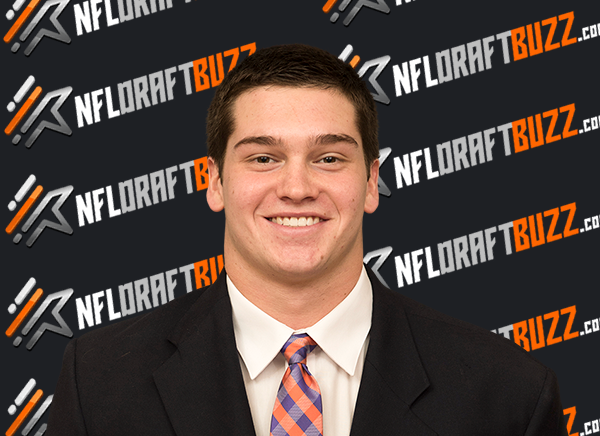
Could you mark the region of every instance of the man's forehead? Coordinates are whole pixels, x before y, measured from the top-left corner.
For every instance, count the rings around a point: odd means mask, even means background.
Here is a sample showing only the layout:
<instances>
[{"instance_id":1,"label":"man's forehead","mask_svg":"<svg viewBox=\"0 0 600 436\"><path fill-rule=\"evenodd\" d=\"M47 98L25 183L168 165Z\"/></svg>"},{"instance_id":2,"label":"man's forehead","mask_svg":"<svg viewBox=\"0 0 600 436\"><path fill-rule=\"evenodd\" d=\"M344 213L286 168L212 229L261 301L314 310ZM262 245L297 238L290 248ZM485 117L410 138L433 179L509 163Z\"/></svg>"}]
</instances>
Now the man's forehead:
<instances>
[{"instance_id":1,"label":"man's forehead","mask_svg":"<svg viewBox=\"0 0 600 436\"><path fill-rule=\"evenodd\" d=\"M338 90L329 88L282 86L271 85L252 88L238 95L232 105L231 116L232 128L227 147L237 148L242 144L285 145L284 137L276 131L278 127L285 130L293 122L292 118L298 118L304 122L309 112L318 111L319 115L318 119L306 123L299 132L309 144L326 145L337 143L346 143L360 147L361 139L357 123L356 106ZM322 132L311 133L310 129L316 126L312 123L324 125ZM282 119L277 117L278 113L290 110L290 118ZM283 136L289 136L290 131L285 131ZM327 119L330 123L320 123Z\"/></svg>"},{"instance_id":2,"label":"man's forehead","mask_svg":"<svg viewBox=\"0 0 600 436\"><path fill-rule=\"evenodd\" d=\"M348 97L339 90L335 88L324 88L313 86L293 86L265 85L255 87L245 90L235 97L231 105L231 109L232 121L235 121L236 115L239 116L239 112L243 110L247 111L259 106L269 105L275 103L284 103L288 101L289 97L287 97L282 100L278 98L280 95L312 98L324 101L332 99L338 100L337 106L347 104L351 109L356 120L356 107Z\"/></svg>"}]
</instances>

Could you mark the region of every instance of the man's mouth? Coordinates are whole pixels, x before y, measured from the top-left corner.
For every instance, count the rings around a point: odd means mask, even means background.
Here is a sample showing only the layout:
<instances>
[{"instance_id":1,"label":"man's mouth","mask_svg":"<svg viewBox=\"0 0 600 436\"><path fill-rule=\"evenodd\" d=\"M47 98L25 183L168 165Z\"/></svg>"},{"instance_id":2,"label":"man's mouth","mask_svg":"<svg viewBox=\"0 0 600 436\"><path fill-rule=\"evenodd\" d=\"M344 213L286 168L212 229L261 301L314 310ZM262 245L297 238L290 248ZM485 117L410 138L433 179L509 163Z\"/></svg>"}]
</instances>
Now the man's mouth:
<instances>
[{"instance_id":1,"label":"man's mouth","mask_svg":"<svg viewBox=\"0 0 600 436\"><path fill-rule=\"evenodd\" d=\"M273 217L268 219L274 223L277 224L290 227L300 227L311 226L318 223L322 220L318 217Z\"/></svg>"}]
</instances>

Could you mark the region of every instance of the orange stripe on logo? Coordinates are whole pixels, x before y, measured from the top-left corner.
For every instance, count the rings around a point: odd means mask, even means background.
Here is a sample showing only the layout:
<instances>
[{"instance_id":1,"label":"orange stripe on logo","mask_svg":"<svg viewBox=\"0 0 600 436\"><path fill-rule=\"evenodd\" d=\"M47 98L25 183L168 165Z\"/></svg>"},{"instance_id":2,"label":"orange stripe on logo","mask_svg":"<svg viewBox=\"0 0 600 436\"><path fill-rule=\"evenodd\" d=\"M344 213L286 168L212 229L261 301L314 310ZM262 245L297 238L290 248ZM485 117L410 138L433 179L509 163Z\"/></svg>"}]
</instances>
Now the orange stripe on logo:
<instances>
[{"instance_id":1,"label":"orange stripe on logo","mask_svg":"<svg viewBox=\"0 0 600 436\"><path fill-rule=\"evenodd\" d=\"M7 43L11 41L14 36L26 20L31 13L36 7L40 0L32 0L25 9L7 33L4 38L4 42Z\"/></svg>"},{"instance_id":2,"label":"orange stripe on logo","mask_svg":"<svg viewBox=\"0 0 600 436\"><path fill-rule=\"evenodd\" d=\"M5 134L9 135L13 132L15 128L42 92L42 88L38 86L31 94L17 113L13 118L5 130Z\"/></svg>"},{"instance_id":3,"label":"orange stripe on logo","mask_svg":"<svg viewBox=\"0 0 600 436\"><path fill-rule=\"evenodd\" d=\"M355 55L351 61L348 63L353 67L351 68L355 68L358 63L359 63L360 59L361 58L357 55Z\"/></svg>"},{"instance_id":4,"label":"orange stripe on logo","mask_svg":"<svg viewBox=\"0 0 600 436\"><path fill-rule=\"evenodd\" d=\"M17 316L13 322L9 327L6 332L6 336L11 337L17 329L22 322L27 316L32 309L39 300L43 294L43 291L40 287L34 294L21 311Z\"/></svg>"},{"instance_id":5,"label":"orange stripe on logo","mask_svg":"<svg viewBox=\"0 0 600 436\"><path fill-rule=\"evenodd\" d=\"M43 395L43 391L39 388L18 416L10 427L6 432L6 436L12 436L16 431L35 406Z\"/></svg>"},{"instance_id":6,"label":"orange stripe on logo","mask_svg":"<svg viewBox=\"0 0 600 436\"><path fill-rule=\"evenodd\" d=\"M338 0L328 0L326 4L322 7L323 12L327 13L330 11L337 1Z\"/></svg>"},{"instance_id":7,"label":"orange stripe on logo","mask_svg":"<svg viewBox=\"0 0 600 436\"><path fill-rule=\"evenodd\" d=\"M43 187L39 184L34 191L9 224L6 229L6 233L11 234L22 219L43 191Z\"/></svg>"}]
</instances>

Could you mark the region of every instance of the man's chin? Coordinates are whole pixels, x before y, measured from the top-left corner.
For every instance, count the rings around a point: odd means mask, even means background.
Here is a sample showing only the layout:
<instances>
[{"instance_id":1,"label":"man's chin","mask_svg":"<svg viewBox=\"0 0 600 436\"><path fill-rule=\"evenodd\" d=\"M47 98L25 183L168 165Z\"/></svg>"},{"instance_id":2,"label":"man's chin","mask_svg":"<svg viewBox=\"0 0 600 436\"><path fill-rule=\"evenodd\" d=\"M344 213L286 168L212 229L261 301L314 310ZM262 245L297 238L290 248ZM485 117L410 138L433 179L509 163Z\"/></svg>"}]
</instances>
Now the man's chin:
<instances>
[{"instance_id":1,"label":"man's chin","mask_svg":"<svg viewBox=\"0 0 600 436\"><path fill-rule=\"evenodd\" d=\"M304 281L308 279L312 276L317 276L321 270L325 269L323 260L311 259L301 260L296 257L283 261L280 260L274 264L272 269L280 278L295 279Z\"/></svg>"}]
</instances>

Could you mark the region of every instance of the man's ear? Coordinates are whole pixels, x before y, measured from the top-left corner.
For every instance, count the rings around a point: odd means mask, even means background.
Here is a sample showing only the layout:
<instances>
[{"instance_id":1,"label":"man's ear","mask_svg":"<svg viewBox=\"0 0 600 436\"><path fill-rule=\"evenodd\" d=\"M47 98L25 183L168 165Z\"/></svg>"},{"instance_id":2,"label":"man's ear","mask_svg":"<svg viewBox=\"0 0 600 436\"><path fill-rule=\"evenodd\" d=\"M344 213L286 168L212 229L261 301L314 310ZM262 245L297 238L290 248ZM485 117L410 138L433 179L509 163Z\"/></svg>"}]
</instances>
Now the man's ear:
<instances>
[{"instance_id":1,"label":"man's ear","mask_svg":"<svg viewBox=\"0 0 600 436\"><path fill-rule=\"evenodd\" d=\"M213 158L209 157L207 161L209 177L209 182L206 194L209 207L215 212L219 212L224 209L223 190L222 182L218 167Z\"/></svg>"},{"instance_id":2,"label":"man's ear","mask_svg":"<svg viewBox=\"0 0 600 436\"><path fill-rule=\"evenodd\" d=\"M376 159L372 164L370 168L370 174L369 179L367 182L367 189L365 201L364 211L367 213L373 213L377 209L379 202L378 182L379 176L379 159Z\"/></svg>"}]
</instances>

